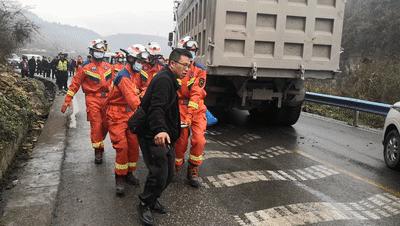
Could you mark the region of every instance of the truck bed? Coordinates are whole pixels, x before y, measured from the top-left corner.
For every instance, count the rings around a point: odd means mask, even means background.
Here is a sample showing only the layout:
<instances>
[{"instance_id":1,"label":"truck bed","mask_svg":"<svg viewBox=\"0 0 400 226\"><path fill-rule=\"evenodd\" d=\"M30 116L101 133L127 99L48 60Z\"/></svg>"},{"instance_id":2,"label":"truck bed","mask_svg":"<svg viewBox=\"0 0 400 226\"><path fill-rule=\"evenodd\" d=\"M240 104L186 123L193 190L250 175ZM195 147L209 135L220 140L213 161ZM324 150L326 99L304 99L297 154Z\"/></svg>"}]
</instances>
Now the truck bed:
<instances>
[{"instance_id":1,"label":"truck bed","mask_svg":"<svg viewBox=\"0 0 400 226\"><path fill-rule=\"evenodd\" d=\"M320 76L329 75L339 70L339 63L344 12L345 0L212 0L185 0L179 5L177 21L178 27L177 31L179 37L191 34L200 44L200 57L202 62L206 64L212 74L248 76L251 69L256 67L260 77L292 77L300 69L304 69L306 74Z\"/></svg>"}]
</instances>

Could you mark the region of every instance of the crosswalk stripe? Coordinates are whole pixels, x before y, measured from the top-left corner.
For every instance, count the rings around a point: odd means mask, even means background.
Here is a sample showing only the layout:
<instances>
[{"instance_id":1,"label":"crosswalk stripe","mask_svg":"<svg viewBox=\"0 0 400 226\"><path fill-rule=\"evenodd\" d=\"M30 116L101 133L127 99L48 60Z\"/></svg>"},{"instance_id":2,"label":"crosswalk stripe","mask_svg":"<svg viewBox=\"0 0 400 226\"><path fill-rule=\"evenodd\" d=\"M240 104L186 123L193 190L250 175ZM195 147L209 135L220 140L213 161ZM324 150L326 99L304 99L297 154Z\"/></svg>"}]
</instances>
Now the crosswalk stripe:
<instances>
[{"instance_id":1,"label":"crosswalk stripe","mask_svg":"<svg viewBox=\"0 0 400 226\"><path fill-rule=\"evenodd\" d=\"M388 193L375 195L357 202L341 203L315 202L291 204L284 206L279 206L238 215L234 217L235 221L242 225L297 225L312 224L324 222L328 222L342 220L378 220L384 217L391 217L400 214L400 212L397 206L400 204L400 200L387 197ZM371 200L376 200L378 199L382 200L383 204L381 207L374 206L367 208L366 205Z\"/></svg>"},{"instance_id":2,"label":"crosswalk stripe","mask_svg":"<svg viewBox=\"0 0 400 226\"><path fill-rule=\"evenodd\" d=\"M232 152L222 151L210 150L206 151L204 157L205 159L220 158L233 158L231 159L244 158L253 159L255 160L260 159L273 158L281 155L295 153L292 151L281 149L276 149L275 151L269 150L271 151L263 151L251 153L245 153L247 152L242 153ZM238 143L234 144L230 142L225 142L224 145L227 146L234 146L239 145ZM320 171L327 173L330 171L322 168L315 168L315 170ZM221 141L217 141L218 143L222 142Z\"/></svg>"},{"instance_id":3,"label":"crosswalk stripe","mask_svg":"<svg viewBox=\"0 0 400 226\"><path fill-rule=\"evenodd\" d=\"M216 188L237 186L243 184L262 181L295 181L302 180L300 181L310 180L314 180L324 178L328 176L326 174L318 173L314 173L316 172L315 168L311 167L301 169L281 170L267 170L245 171L239 171L228 173L211 176L205 177L201 184L206 185L209 188L215 187ZM313 176L304 172L306 171L313 173Z\"/></svg>"}]
</instances>

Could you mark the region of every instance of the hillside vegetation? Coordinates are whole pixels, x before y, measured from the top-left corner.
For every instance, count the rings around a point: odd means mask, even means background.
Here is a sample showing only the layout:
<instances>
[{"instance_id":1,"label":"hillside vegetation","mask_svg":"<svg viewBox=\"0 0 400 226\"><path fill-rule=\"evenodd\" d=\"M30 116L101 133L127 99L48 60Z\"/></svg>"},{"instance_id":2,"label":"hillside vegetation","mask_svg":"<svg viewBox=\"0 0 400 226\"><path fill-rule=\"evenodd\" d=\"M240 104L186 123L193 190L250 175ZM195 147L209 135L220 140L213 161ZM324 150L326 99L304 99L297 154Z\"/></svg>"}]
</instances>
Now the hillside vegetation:
<instances>
[{"instance_id":1,"label":"hillside vegetation","mask_svg":"<svg viewBox=\"0 0 400 226\"><path fill-rule=\"evenodd\" d=\"M400 18L398 15L400 8L400 1L396 0L349 0L346 5L346 9L342 44L344 51L341 57L341 68L343 72L333 80L322 81L308 80L306 86L308 91L324 93L392 104L400 100L400 65L399 61L400 45L399 39L400 35ZM341 109L321 106L310 104L306 104L305 109L307 111L324 115L342 120L351 120L352 112ZM362 114L361 119L364 123L375 127L379 127L383 126L383 117Z\"/></svg>"}]
</instances>

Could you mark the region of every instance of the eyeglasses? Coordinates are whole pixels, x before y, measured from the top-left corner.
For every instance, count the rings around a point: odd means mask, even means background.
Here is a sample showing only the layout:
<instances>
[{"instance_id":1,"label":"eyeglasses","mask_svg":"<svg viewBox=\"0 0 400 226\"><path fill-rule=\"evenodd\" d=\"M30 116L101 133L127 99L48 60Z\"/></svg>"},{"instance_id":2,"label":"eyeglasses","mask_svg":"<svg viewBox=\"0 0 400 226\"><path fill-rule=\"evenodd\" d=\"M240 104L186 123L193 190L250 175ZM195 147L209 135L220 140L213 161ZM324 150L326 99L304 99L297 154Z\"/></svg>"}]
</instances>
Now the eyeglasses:
<instances>
[{"instance_id":1,"label":"eyeglasses","mask_svg":"<svg viewBox=\"0 0 400 226\"><path fill-rule=\"evenodd\" d=\"M183 66L184 68L189 69L190 68L190 64L184 64L177 61L173 61Z\"/></svg>"}]
</instances>

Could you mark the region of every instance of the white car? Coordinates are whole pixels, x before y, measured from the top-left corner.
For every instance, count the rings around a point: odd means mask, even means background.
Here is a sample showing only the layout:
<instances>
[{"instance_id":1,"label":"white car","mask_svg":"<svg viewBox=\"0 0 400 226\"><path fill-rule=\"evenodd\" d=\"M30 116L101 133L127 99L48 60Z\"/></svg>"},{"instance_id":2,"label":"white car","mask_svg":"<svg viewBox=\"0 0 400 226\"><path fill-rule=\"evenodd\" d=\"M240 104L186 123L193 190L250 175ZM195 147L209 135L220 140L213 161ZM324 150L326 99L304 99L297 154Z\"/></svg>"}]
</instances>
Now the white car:
<instances>
[{"instance_id":1,"label":"white car","mask_svg":"<svg viewBox=\"0 0 400 226\"><path fill-rule=\"evenodd\" d=\"M16 67L18 67L20 62L21 62L21 58L17 55L13 53L14 54L9 55L11 56L7 58L7 61L9 65Z\"/></svg>"},{"instance_id":2,"label":"white car","mask_svg":"<svg viewBox=\"0 0 400 226\"><path fill-rule=\"evenodd\" d=\"M384 150L383 155L384 153L384 159L387 166L392 169L400 170L400 133L399 135L400 129L400 102L396 102L392 107L388 113L385 120L383 140Z\"/></svg>"}]
</instances>

